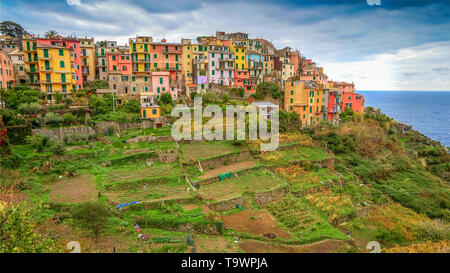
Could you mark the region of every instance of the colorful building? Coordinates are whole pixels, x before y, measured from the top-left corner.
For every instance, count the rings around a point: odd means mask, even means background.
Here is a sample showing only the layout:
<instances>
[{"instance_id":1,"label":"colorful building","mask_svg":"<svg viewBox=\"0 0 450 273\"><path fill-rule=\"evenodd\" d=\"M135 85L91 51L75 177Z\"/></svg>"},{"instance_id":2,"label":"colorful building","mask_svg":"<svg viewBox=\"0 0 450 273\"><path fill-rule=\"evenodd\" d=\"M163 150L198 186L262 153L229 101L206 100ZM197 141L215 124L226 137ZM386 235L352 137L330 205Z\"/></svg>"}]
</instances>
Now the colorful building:
<instances>
[{"instance_id":1,"label":"colorful building","mask_svg":"<svg viewBox=\"0 0 450 273\"><path fill-rule=\"evenodd\" d=\"M3 51L0 51L0 89L9 89L14 88L15 79L14 74L14 70L13 63L10 57L6 55Z\"/></svg>"},{"instance_id":2,"label":"colorful building","mask_svg":"<svg viewBox=\"0 0 450 273\"><path fill-rule=\"evenodd\" d=\"M210 46L209 55L208 59L209 69L208 82L223 85L230 86L234 86L234 52L232 52L230 47L226 46Z\"/></svg>"},{"instance_id":3,"label":"colorful building","mask_svg":"<svg viewBox=\"0 0 450 273\"><path fill-rule=\"evenodd\" d=\"M286 111L290 112L294 112L298 114L303 125L312 125L316 121L320 120L322 92L319 85L313 81L288 80L285 84L284 107Z\"/></svg>"},{"instance_id":4,"label":"colorful building","mask_svg":"<svg viewBox=\"0 0 450 273\"><path fill-rule=\"evenodd\" d=\"M338 90L336 89L329 89L328 92L328 111L327 120L330 122L334 123L338 118L341 111L341 96Z\"/></svg>"},{"instance_id":5,"label":"colorful building","mask_svg":"<svg viewBox=\"0 0 450 273\"><path fill-rule=\"evenodd\" d=\"M340 82L336 85L338 85L338 88L342 95L342 93L354 92L355 88L354 87L354 83Z\"/></svg>"},{"instance_id":6,"label":"colorful building","mask_svg":"<svg viewBox=\"0 0 450 273\"><path fill-rule=\"evenodd\" d=\"M95 51L95 45L94 38L89 38L85 37L87 38L79 38L81 50L80 54L81 56L82 78L83 82L89 82L95 80L96 76L96 68L95 64L96 60Z\"/></svg>"},{"instance_id":7,"label":"colorful building","mask_svg":"<svg viewBox=\"0 0 450 273\"><path fill-rule=\"evenodd\" d=\"M351 108L354 112L361 113L364 111L364 98L362 95L352 92L347 92L342 94L341 99L342 97L342 111L344 111L347 107Z\"/></svg>"},{"instance_id":8,"label":"colorful building","mask_svg":"<svg viewBox=\"0 0 450 273\"><path fill-rule=\"evenodd\" d=\"M54 101L56 93L60 93L66 97L72 92L76 91L82 83L80 85L80 80L76 74L77 71L74 64L75 56L72 49L66 46L43 43L37 45L38 62L40 85L40 90L44 92L48 101Z\"/></svg>"},{"instance_id":9,"label":"colorful building","mask_svg":"<svg viewBox=\"0 0 450 273\"><path fill-rule=\"evenodd\" d=\"M151 47L151 42L153 41L152 37L148 36L138 36L135 38L129 38L129 51L131 55L132 59L132 72L138 74L150 74L151 70L151 53L150 49Z\"/></svg>"},{"instance_id":10,"label":"colorful building","mask_svg":"<svg viewBox=\"0 0 450 273\"><path fill-rule=\"evenodd\" d=\"M105 56L109 53L117 52L118 48L117 43L116 41L101 41L103 42L98 42L96 46L96 78L102 80L108 80L107 61L107 57Z\"/></svg>"},{"instance_id":11,"label":"colorful building","mask_svg":"<svg viewBox=\"0 0 450 273\"><path fill-rule=\"evenodd\" d=\"M190 39L182 39L182 44L183 48L182 53L182 57L183 79L185 84L193 84L194 80L193 79L193 57L194 59L193 52L193 44L192 44Z\"/></svg>"},{"instance_id":12,"label":"colorful building","mask_svg":"<svg viewBox=\"0 0 450 273\"><path fill-rule=\"evenodd\" d=\"M159 100L162 94L166 92L168 92L174 100L177 99L179 90L177 86L175 85L171 85L170 82L170 72L168 71L164 71L160 72L153 72L152 75L152 87L153 95Z\"/></svg>"},{"instance_id":13,"label":"colorful building","mask_svg":"<svg viewBox=\"0 0 450 273\"><path fill-rule=\"evenodd\" d=\"M24 84L28 82L28 76L25 71L24 55L23 51L19 50L18 46L17 48L11 51L7 54L10 57L13 64L15 83L16 84Z\"/></svg>"},{"instance_id":14,"label":"colorful building","mask_svg":"<svg viewBox=\"0 0 450 273\"><path fill-rule=\"evenodd\" d=\"M181 43L169 43L164 39L162 39L161 42L151 42L151 54L152 62L151 60L152 71L168 71L170 74L170 79L175 82L181 83L183 77L182 66L183 60L182 62L183 44Z\"/></svg>"},{"instance_id":15,"label":"colorful building","mask_svg":"<svg viewBox=\"0 0 450 273\"><path fill-rule=\"evenodd\" d=\"M247 53L247 41L243 40L236 40L238 41L233 41L231 44L231 49L234 53L235 59L235 70L246 70L248 69L248 65L246 57Z\"/></svg>"}]
</instances>

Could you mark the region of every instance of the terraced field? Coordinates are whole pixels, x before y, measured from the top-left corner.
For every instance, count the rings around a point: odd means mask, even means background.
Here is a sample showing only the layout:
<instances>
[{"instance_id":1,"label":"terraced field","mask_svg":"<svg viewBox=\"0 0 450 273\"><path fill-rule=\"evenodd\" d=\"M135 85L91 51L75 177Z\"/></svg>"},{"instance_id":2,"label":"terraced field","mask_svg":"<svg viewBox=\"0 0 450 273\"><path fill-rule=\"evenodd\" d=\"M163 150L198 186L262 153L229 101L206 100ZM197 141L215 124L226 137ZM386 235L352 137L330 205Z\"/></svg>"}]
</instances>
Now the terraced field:
<instances>
[{"instance_id":1,"label":"terraced field","mask_svg":"<svg viewBox=\"0 0 450 273\"><path fill-rule=\"evenodd\" d=\"M180 144L181 154L181 158L183 162L187 162L193 160L202 160L208 158L217 156L223 154L240 151L244 149L243 147L233 145L229 142L223 141L216 141L214 142L195 142L188 144Z\"/></svg>"},{"instance_id":2,"label":"terraced field","mask_svg":"<svg viewBox=\"0 0 450 273\"><path fill-rule=\"evenodd\" d=\"M220 200L225 200L240 196L245 192L256 192L272 190L285 183L281 178L266 170L255 170L254 172L242 175L234 176L223 181L205 185L200 188L200 193L205 199Z\"/></svg>"}]
</instances>

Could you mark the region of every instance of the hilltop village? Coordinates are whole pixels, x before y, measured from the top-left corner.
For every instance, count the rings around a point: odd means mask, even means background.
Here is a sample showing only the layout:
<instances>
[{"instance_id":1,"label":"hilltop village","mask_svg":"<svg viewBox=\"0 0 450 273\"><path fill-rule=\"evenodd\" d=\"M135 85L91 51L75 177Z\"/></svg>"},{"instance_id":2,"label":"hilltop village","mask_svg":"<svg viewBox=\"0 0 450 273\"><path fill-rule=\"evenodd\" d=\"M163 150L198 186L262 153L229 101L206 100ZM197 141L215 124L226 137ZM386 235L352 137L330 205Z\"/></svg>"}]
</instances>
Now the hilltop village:
<instances>
[{"instance_id":1,"label":"hilltop village","mask_svg":"<svg viewBox=\"0 0 450 273\"><path fill-rule=\"evenodd\" d=\"M43 37L26 34L0 38L0 252L98 252L171 253L376 252L450 252L450 155L447 148L364 103L364 97L356 92L353 83L332 81L316 63L291 48L276 49L271 42L242 33L217 32L214 36L203 36L175 43L144 36L130 38L127 45L119 45L114 41L96 41L92 38L62 37L50 30ZM194 99L201 96L203 105L224 109L231 105L279 108L279 123L270 123L271 129L279 125L279 146L275 151L261 149L262 140L246 137L242 140L177 140L172 134L175 118L170 115L177 103L195 113ZM197 123L205 128L214 117L205 116Z\"/></svg>"},{"instance_id":2,"label":"hilltop village","mask_svg":"<svg viewBox=\"0 0 450 273\"><path fill-rule=\"evenodd\" d=\"M354 92L355 88L353 83L331 81L321 67L298 51L287 47L278 50L269 40L261 38L250 38L248 33L228 33L217 31L215 36L201 36L194 40L181 38L181 42L156 41L150 36L138 36L130 39L127 45L120 45L115 41L96 41L92 38L66 37L55 35L41 37L37 35L24 34L17 38L3 36L0 40L1 81L0 88L10 89L15 86L25 84L42 92L45 96L44 103L51 103L61 96L65 98L80 97L79 91L89 91L90 83L101 80L106 84L94 92L97 96L114 93L116 105L120 105L131 99L137 99L140 103L141 119L158 118L161 114L159 102L163 94L169 94L172 100L176 101L191 97L191 94L204 94L209 90L235 89L243 98L253 97L253 101L264 101L263 97L257 95L258 85L275 84L279 89L275 103L288 112L294 112L299 116L305 126L325 121L336 123L339 118L339 113L349 107L355 112L362 112L364 108L364 97Z\"/></svg>"}]
</instances>

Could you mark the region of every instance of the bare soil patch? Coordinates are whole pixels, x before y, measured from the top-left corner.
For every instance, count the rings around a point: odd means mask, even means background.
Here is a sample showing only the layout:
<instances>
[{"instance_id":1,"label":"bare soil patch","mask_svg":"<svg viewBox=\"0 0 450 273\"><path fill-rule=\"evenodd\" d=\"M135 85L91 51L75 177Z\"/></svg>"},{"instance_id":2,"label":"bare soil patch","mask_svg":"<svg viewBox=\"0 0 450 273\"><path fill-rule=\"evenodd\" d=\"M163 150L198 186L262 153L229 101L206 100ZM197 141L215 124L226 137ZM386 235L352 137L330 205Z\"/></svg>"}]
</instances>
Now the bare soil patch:
<instances>
[{"instance_id":1,"label":"bare soil patch","mask_svg":"<svg viewBox=\"0 0 450 273\"><path fill-rule=\"evenodd\" d=\"M236 252L238 249L238 245L234 243L231 238L225 238L221 236L197 236L192 237L195 242L196 251L199 253L225 253Z\"/></svg>"},{"instance_id":2,"label":"bare soil patch","mask_svg":"<svg viewBox=\"0 0 450 273\"><path fill-rule=\"evenodd\" d=\"M243 161L226 165L221 166L217 168L210 170L208 170L202 175L198 177L201 179L217 176L229 172L234 172L239 170L256 166L256 164L253 160L249 160L247 161Z\"/></svg>"},{"instance_id":3,"label":"bare soil patch","mask_svg":"<svg viewBox=\"0 0 450 273\"><path fill-rule=\"evenodd\" d=\"M242 211L237 213L229 215L225 215L221 217L225 228L234 228L235 230L245 232L254 235L258 235L262 236L270 233L284 239L288 239L291 237L289 233L278 226L275 222L273 218L268 212L264 211L253 212L249 211Z\"/></svg>"},{"instance_id":4,"label":"bare soil patch","mask_svg":"<svg viewBox=\"0 0 450 273\"><path fill-rule=\"evenodd\" d=\"M66 202L77 203L89 201L93 201L97 200L98 193L94 183L90 174L83 174L73 178L65 179L50 186L50 200L54 202Z\"/></svg>"}]
</instances>

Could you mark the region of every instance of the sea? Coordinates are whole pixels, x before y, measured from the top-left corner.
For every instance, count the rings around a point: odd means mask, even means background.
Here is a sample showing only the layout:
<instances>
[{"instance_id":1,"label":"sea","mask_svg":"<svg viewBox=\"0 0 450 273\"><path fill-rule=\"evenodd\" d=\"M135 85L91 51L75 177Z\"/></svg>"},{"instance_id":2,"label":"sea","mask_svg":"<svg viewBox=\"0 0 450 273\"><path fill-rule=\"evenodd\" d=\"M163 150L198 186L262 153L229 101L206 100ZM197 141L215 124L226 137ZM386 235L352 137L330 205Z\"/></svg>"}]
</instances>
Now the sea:
<instances>
[{"instance_id":1,"label":"sea","mask_svg":"<svg viewBox=\"0 0 450 273\"><path fill-rule=\"evenodd\" d=\"M371 106L375 108L379 108L385 114L392 117L396 120L413 126L413 129L420 132L434 140L440 141L445 147L450 147L450 91L355 91L365 96L365 107Z\"/></svg>"}]
</instances>

